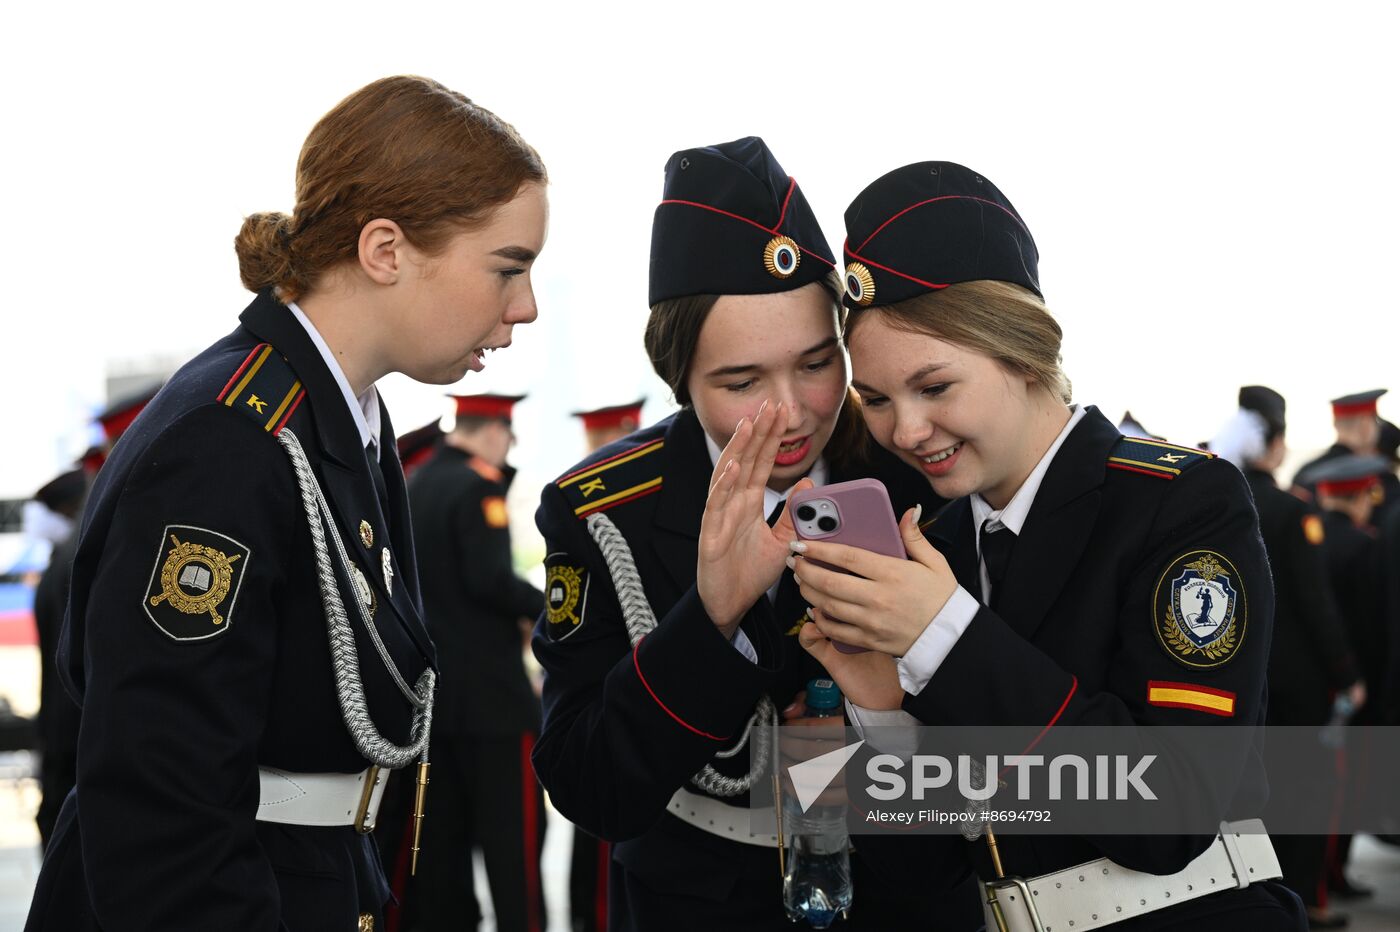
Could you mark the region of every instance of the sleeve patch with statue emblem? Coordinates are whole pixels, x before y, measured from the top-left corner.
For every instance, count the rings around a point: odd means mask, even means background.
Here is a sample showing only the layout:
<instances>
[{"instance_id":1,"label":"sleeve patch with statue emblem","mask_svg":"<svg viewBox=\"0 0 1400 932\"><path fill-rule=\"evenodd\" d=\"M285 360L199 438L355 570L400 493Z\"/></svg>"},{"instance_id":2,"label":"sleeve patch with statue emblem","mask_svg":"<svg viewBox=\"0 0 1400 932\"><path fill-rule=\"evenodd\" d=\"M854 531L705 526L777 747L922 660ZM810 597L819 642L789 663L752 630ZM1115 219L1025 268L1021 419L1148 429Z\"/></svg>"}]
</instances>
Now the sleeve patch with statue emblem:
<instances>
[{"instance_id":1,"label":"sleeve patch with statue emblem","mask_svg":"<svg viewBox=\"0 0 1400 932\"><path fill-rule=\"evenodd\" d=\"M1232 563L1221 554L1204 549L1185 553L1171 562L1159 578L1153 598L1154 626L1160 643L1173 658L1185 666L1200 669L1220 666L1232 659L1244 643L1247 623L1247 599L1244 581Z\"/></svg>"},{"instance_id":2,"label":"sleeve patch with statue emblem","mask_svg":"<svg viewBox=\"0 0 1400 932\"><path fill-rule=\"evenodd\" d=\"M231 626L239 590L250 556L249 548L225 535L193 526L167 525L163 531L149 585L142 601L142 608L158 628L173 640L188 641L206 640L227 631Z\"/></svg>"},{"instance_id":3,"label":"sleeve patch with statue emblem","mask_svg":"<svg viewBox=\"0 0 1400 932\"><path fill-rule=\"evenodd\" d=\"M550 641L556 642L564 640L576 632L582 625L586 606L588 586L588 572L586 567L570 564L568 554L560 552L548 555L545 562L547 574L545 593L546 616Z\"/></svg>"}]
</instances>

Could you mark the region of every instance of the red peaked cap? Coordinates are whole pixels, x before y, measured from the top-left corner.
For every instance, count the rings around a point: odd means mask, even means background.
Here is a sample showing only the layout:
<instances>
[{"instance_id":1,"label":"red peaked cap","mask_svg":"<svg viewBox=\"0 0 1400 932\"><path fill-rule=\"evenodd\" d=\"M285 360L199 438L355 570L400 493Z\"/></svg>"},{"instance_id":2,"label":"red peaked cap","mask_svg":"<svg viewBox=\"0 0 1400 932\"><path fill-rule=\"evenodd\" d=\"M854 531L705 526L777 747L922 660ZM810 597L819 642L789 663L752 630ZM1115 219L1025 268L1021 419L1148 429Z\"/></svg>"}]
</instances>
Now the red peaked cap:
<instances>
[{"instance_id":1,"label":"red peaked cap","mask_svg":"<svg viewBox=\"0 0 1400 932\"><path fill-rule=\"evenodd\" d=\"M1387 392L1387 389L1376 389L1368 391L1345 396L1331 400L1334 418L1340 418L1377 413L1378 399Z\"/></svg>"},{"instance_id":2,"label":"red peaked cap","mask_svg":"<svg viewBox=\"0 0 1400 932\"><path fill-rule=\"evenodd\" d=\"M396 443L402 468L406 471L427 459L432 453L442 435L437 419L398 437Z\"/></svg>"},{"instance_id":3,"label":"red peaked cap","mask_svg":"<svg viewBox=\"0 0 1400 932\"><path fill-rule=\"evenodd\" d=\"M109 442L115 442L126 430L155 395L160 385L155 385L133 394L125 396L112 403L109 407L97 415L95 419L99 422L106 438Z\"/></svg>"},{"instance_id":4,"label":"red peaked cap","mask_svg":"<svg viewBox=\"0 0 1400 932\"><path fill-rule=\"evenodd\" d=\"M485 393L472 395L448 395L455 401L455 416L460 417L497 418L510 422L514 405L526 397L525 395L511 396Z\"/></svg>"},{"instance_id":5,"label":"red peaked cap","mask_svg":"<svg viewBox=\"0 0 1400 932\"><path fill-rule=\"evenodd\" d=\"M633 429L640 426L641 412L644 402L644 398L631 403L600 408L587 411L576 411L571 415L581 419L586 430L593 430L619 427L630 422Z\"/></svg>"}]
</instances>

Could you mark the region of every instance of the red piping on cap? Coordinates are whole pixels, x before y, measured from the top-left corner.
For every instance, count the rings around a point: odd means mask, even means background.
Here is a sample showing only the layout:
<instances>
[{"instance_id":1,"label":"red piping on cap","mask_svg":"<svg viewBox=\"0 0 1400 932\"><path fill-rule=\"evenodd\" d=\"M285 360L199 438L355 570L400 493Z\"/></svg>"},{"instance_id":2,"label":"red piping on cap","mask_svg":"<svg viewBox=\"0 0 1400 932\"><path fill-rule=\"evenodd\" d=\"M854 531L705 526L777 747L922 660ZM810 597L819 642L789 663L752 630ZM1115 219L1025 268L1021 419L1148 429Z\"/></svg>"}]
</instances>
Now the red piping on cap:
<instances>
[{"instance_id":1,"label":"red piping on cap","mask_svg":"<svg viewBox=\"0 0 1400 932\"><path fill-rule=\"evenodd\" d=\"M895 220L907 213L919 207L935 202L947 200L971 200L994 207L1001 210L1017 222L1028 234L1029 231L1022 220L1013 212L996 202L974 196L956 195L947 195L924 200L903 209L896 213L879 226L862 242L858 248L862 249L887 226Z\"/></svg>"},{"instance_id":2,"label":"red piping on cap","mask_svg":"<svg viewBox=\"0 0 1400 932\"><path fill-rule=\"evenodd\" d=\"M695 207L722 215L743 222L772 235L778 235L778 227L770 228L740 215L698 202L676 199L671 199L660 202L662 206L667 205L679 205ZM803 256L809 256L822 262L830 267L835 268L835 264L829 261L798 243ZM795 179L789 189L789 197L795 185ZM786 211L786 200L782 210ZM779 226L782 219L780 215Z\"/></svg>"},{"instance_id":3,"label":"red piping on cap","mask_svg":"<svg viewBox=\"0 0 1400 932\"><path fill-rule=\"evenodd\" d=\"M934 283L912 276L871 260L850 249L848 245L843 245L844 252L848 256L866 265L935 290L946 288L949 283Z\"/></svg>"}]
</instances>

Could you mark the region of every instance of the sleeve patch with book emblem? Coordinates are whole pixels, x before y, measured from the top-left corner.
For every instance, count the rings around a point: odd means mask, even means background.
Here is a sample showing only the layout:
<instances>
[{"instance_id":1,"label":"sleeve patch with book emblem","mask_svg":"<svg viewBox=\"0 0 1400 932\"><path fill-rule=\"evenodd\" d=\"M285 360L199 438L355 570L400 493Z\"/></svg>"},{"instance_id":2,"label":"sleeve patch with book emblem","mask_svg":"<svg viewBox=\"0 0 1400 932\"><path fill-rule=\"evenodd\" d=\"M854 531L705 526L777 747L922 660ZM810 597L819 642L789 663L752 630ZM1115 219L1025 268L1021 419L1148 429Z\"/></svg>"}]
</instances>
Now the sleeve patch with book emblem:
<instances>
[{"instance_id":1,"label":"sleeve patch with book emblem","mask_svg":"<svg viewBox=\"0 0 1400 932\"><path fill-rule=\"evenodd\" d=\"M177 641L205 640L226 632L231 626L241 583L250 557L250 548L225 535L193 526L167 525L163 531L150 581L142 601L142 609L163 633Z\"/></svg>"},{"instance_id":2,"label":"sleeve patch with book emblem","mask_svg":"<svg viewBox=\"0 0 1400 932\"><path fill-rule=\"evenodd\" d=\"M566 639L582 627L586 608L588 588L588 572L586 567L573 563L570 555L562 552L548 554L545 561L547 576L545 590L546 617L549 640L557 642Z\"/></svg>"}]
</instances>

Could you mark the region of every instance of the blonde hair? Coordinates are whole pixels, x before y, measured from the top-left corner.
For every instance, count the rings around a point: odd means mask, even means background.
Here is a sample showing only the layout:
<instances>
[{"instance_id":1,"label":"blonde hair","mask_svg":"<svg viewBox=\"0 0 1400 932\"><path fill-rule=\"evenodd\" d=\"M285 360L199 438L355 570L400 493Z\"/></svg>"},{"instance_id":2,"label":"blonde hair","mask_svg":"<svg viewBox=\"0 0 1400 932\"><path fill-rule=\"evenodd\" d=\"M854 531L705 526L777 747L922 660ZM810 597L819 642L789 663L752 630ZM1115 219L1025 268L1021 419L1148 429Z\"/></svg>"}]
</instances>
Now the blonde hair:
<instances>
[{"instance_id":1,"label":"blonde hair","mask_svg":"<svg viewBox=\"0 0 1400 932\"><path fill-rule=\"evenodd\" d=\"M1008 369L1033 380L1065 404L1071 403L1071 383L1061 367L1062 330L1038 295L1018 285L991 279L953 284L888 306L852 309L847 319L845 335L847 346L859 322L876 311L896 329L942 339L990 357Z\"/></svg>"}]
</instances>

